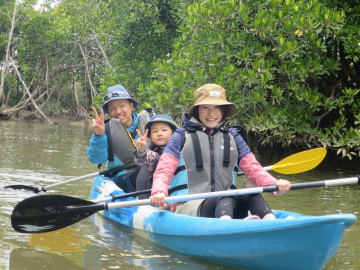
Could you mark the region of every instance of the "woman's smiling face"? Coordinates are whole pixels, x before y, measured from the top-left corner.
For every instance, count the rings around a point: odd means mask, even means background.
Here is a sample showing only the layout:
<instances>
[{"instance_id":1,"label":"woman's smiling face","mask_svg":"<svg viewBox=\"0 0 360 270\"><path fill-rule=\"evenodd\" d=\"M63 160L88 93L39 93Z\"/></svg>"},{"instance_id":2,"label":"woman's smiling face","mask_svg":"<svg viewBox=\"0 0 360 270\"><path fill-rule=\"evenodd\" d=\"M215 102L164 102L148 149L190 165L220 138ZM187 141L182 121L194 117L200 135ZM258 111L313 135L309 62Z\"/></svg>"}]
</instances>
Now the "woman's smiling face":
<instances>
[{"instance_id":1,"label":"woman's smiling face","mask_svg":"<svg viewBox=\"0 0 360 270\"><path fill-rule=\"evenodd\" d=\"M216 105L199 105L199 118L202 124L207 127L210 128L214 128L218 126L222 121L223 117L223 113L221 107Z\"/></svg>"}]
</instances>

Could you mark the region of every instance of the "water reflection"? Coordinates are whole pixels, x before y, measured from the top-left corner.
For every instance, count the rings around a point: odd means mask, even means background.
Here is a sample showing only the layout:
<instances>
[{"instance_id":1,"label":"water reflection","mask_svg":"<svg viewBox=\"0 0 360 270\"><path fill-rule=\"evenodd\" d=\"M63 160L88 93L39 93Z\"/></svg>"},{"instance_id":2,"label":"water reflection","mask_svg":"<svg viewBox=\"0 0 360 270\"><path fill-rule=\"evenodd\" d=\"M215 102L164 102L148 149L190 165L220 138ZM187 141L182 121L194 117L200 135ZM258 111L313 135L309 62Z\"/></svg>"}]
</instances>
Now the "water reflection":
<instances>
[{"instance_id":1,"label":"water reflection","mask_svg":"<svg viewBox=\"0 0 360 270\"><path fill-rule=\"evenodd\" d=\"M60 266L63 269L70 269L77 270L84 269L83 267L76 265L74 261L65 257L65 256L48 252L36 250L37 249L21 248L17 248L12 250L10 254L9 267L10 270L41 269L59 269Z\"/></svg>"},{"instance_id":2,"label":"water reflection","mask_svg":"<svg viewBox=\"0 0 360 270\"><path fill-rule=\"evenodd\" d=\"M91 244L91 241L83 238L77 235L75 231L71 228L64 228L53 232L38 234L33 234L30 236L29 245L35 247L43 247L45 250L55 252L76 252L85 250L85 245Z\"/></svg>"},{"instance_id":3,"label":"water reflection","mask_svg":"<svg viewBox=\"0 0 360 270\"><path fill-rule=\"evenodd\" d=\"M200 269L233 269L222 266L211 264L188 256L177 253L152 243L151 242L133 234L127 230L119 226L113 222L104 218L97 214L90 218L96 229L94 233L99 244L103 244L107 246L101 252L102 264L102 268L113 261L114 252L116 249L116 254L122 261L126 261L130 265L132 265L146 269L151 269L155 270L164 269Z\"/></svg>"}]
</instances>

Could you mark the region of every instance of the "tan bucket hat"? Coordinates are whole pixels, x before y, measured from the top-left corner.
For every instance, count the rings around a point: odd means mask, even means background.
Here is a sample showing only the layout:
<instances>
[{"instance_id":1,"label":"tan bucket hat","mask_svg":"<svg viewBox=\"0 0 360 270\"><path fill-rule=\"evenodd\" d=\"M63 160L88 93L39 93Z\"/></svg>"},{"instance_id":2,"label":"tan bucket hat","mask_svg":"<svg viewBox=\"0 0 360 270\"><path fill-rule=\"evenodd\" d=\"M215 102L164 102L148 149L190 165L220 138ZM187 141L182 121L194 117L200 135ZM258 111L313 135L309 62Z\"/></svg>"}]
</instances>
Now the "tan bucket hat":
<instances>
[{"instance_id":1,"label":"tan bucket hat","mask_svg":"<svg viewBox=\"0 0 360 270\"><path fill-rule=\"evenodd\" d=\"M205 84L199 88L195 91L194 96L195 103L188 108L188 114L193 117L193 111L196 106L203 105L221 105L228 106L229 108L229 116L233 114L235 110L235 104L233 103L228 102L226 98L226 92L224 88L216 84Z\"/></svg>"}]
</instances>

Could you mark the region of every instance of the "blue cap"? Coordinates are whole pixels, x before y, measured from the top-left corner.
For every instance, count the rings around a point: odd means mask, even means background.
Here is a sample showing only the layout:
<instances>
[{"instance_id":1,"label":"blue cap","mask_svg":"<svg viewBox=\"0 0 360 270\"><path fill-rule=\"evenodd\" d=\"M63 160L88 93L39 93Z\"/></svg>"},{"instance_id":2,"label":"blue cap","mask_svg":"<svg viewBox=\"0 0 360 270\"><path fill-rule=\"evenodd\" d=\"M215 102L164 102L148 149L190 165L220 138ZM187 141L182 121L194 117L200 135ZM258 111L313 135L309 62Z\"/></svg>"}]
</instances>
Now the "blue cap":
<instances>
[{"instance_id":1,"label":"blue cap","mask_svg":"<svg viewBox=\"0 0 360 270\"><path fill-rule=\"evenodd\" d=\"M148 137L150 137L151 131L150 133L151 127L154 123L156 123L160 122L167 123L170 127L174 132L178 127L177 125L174 121L173 118L167 115L157 114L159 115L156 115L152 116L145 126L145 130L147 129L149 130Z\"/></svg>"},{"instance_id":2,"label":"blue cap","mask_svg":"<svg viewBox=\"0 0 360 270\"><path fill-rule=\"evenodd\" d=\"M103 97L104 101L104 105L103 103L102 107L103 108L105 113L108 113L108 103L113 100L119 100L126 99L131 101L132 102L133 102L135 108L136 108L138 104L136 100L132 98L126 89L121 85L117 85L107 88L107 95Z\"/></svg>"}]
</instances>

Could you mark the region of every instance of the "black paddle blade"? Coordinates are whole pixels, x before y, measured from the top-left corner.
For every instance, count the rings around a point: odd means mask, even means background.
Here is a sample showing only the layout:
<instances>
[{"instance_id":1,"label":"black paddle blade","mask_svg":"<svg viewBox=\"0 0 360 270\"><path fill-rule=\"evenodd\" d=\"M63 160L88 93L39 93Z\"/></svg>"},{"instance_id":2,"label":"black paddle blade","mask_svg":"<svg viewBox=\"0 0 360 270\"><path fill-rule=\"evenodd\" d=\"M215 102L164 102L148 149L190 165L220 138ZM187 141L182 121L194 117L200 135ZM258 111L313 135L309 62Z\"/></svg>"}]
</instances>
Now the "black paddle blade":
<instances>
[{"instance_id":1,"label":"black paddle blade","mask_svg":"<svg viewBox=\"0 0 360 270\"><path fill-rule=\"evenodd\" d=\"M41 192L40 191L39 188L34 187L26 185L10 185L8 186L3 187L6 189L23 190L30 191L37 193Z\"/></svg>"},{"instance_id":2,"label":"black paddle blade","mask_svg":"<svg viewBox=\"0 0 360 270\"><path fill-rule=\"evenodd\" d=\"M14 230L23 233L42 233L57 230L71 225L101 210L107 209L107 203L101 203L98 204L88 201L72 197L60 195L40 195L25 199L16 205L12 212L11 219L12 226Z\"/></svg>"}]
</instances>

